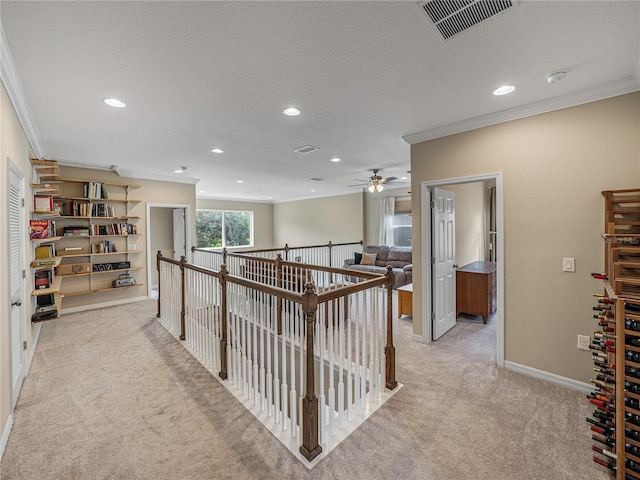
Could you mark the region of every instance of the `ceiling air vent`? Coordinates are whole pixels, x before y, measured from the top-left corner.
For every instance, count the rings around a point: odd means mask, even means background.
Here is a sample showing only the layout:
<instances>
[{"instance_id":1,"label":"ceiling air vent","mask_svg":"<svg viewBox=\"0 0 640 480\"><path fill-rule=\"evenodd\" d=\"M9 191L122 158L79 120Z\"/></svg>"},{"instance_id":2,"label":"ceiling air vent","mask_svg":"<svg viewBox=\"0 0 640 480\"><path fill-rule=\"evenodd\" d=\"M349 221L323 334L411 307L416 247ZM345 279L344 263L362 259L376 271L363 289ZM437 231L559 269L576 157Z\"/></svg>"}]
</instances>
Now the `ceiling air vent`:
<instances>
[{"instance_id":1,"label":"ceiling air vent","mask_svg":"<svg viewBox=\"0 0 640 480\"><path fill-rule=\"evenodd\" d=\"M294 149L294 151L302 154L308 154L319 150L319 148L314 146L308 145L306 145L301 147Z\"/></svg>"},{"instance_id":2,"label":"ceiling air vent","mask_svg":"<svg viewBox=\"0 0 640 480\"><path fill-rule=\"evenodd\" d=\"M516 0L433 0L429 1L422 1L417 4L423 12L433 23L445 40L448 39L493 16L506 10L515 5Z\"/></svg>"}]
</instances>

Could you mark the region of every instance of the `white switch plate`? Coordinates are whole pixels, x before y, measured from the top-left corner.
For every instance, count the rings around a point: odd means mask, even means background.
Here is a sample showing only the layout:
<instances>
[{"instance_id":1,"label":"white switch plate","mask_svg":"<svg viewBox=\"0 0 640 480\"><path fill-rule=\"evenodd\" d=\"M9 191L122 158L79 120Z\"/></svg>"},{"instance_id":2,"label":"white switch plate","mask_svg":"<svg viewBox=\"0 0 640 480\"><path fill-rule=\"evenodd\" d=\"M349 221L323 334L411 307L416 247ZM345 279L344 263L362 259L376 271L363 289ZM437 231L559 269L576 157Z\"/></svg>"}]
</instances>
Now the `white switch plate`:
<instances>
[{"instance_id":1,"label":"white switch plate","mask_svg":"<svg viewBox=\"0 0 640 480\"><path fill-rule=\"evenodd\" d=\"M563 258L563 272L575 272L575 258Z\"/></svg>"},{"instance_id":2,"label":"white switch plate","mask_svg":"<svg viewBox=\"0 0 640 480\"><path fill-rule=\"evenodd\" d=\"M591 342L590 336L578 335L578 349L585 350L589 350L589 346Z\"/></svg>"}]
</instances>

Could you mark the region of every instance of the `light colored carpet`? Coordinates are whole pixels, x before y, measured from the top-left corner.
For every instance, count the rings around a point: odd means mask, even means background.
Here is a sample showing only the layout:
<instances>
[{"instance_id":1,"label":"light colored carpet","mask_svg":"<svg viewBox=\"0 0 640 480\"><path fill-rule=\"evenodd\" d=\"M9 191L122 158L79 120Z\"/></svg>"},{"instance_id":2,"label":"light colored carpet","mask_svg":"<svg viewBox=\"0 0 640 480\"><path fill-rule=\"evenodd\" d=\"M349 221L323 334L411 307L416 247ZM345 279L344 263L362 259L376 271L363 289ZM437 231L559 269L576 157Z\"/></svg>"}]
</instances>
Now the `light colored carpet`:
<instances>
[{"instance_id":1,"label":"light colored carpet","mask_svg":"<svg viewBox=\"0 0 640 480\"><path fill-rule=\"evenodd\" d=\"M591 461L591 437L584 418L591 411L584 394L495 367L495 318L486 325L477 320L463 320L440 340L429 347L411 340L411 319L396 320L397 378L405 386L361 427L309 472L199 364L155 319L155 302L150 301L64 316L60 320L44 323L33 363L15 412L15 423L2 461L0 475L3 480L96 479L303 479L572 480L604 480L610 477Z\"/></svg>"}]
</instances>

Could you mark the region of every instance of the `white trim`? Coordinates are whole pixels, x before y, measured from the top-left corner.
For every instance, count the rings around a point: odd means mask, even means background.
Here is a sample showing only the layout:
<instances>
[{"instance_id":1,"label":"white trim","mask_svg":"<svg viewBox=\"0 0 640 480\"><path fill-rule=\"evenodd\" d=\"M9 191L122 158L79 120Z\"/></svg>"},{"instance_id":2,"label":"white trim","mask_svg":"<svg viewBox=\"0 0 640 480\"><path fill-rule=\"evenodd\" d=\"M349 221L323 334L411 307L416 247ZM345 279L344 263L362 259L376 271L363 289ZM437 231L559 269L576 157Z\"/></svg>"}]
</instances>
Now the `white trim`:
<instances>
[{"instance_id":1,"label":"white trim","mask_svg":"<svg viewBox=\"0 0 640 480\"><path fill-rule=\"evenodd\" d=\"M175 183L196 184L201 180L197 178L187 177L177 173L176 176L154 174L122 169L116 166L115 171L119 176L140 179L145 179L159 181L163 181Z\"/></svg>"},{"instance_id":2,"label":"white trim","mask_svg":"<svg viewBox=\"0 0 640 480\"><path fill-rule=\"evenodd\" d=\"M480 128L524 118L553 111L630 93L640 90L640 63L634 77L606 84L542 101L468 119L451 124L402 136L403 140L411 145L426 141Z\"/></svg>"},{"instance_id":3,"label":"white trim","mask_svg":"<svg viewBox=\"0 0 640 480\"><path fill-rule=\"evenodd\" d=\"M431 265L430 260L431 242L430 207L425 209L425 201L430 205L430 188L434 187L478 182L483 181L496 180L496 219L498 256L497 260L497 307L496 364L500 367L504 367L505 360L504 355L505 350L504 339L505 322L504 313L504 288L505 284L504 267L504 216L502 171L493 173L421 182L420 191L421 233L421 241L422 263L425 267L422 272L422 292L420 292L422 305L422 333L421 342L427 344L431 343L432 335L432 325L430 317ZM427 256L427 260L425 263L425 251Z\"/></svg>"},{"instance_id":4,"label":"white trim","mask_svg":"<svg viewBox=\"0 0 640 480\"><path fill-rule=\"evenodd\" d=\"M32 362L35 355L36 348L38 343L39 337L42 327L42 323L38 323L34 325L35 329L35 333L33 335L33 339L31 347L26 361L25 370L25 377L27 377L29 373Z\"/></svg>"},{"instance_id":5,"label":"white trim","mask_svg":"<svg viewBox=\"0 0 640 480\"><path fill-rule=\"evenodd\" d=\"M506 361L504 365L506 369L531 377L553 383L575 390L585 393L592 393L594 389L593 385L555 374L524 365L509 361Z\"/></svg>"},{"instance_id":6,"label":"white trim","mask_svg":"<svg viewBox=\"0 0 640 480\"><path fill-rule=\"evenodd\" d=\"M0 77L15 110L17 116L35 156L39 158L43 157L44 153L36 126L24 93L18 72L2 26L0 23Z\"/></svg>"},{"instance_id":7,"label":"white trim","mask_svg":"<svg viewBox=\"0 0 640 480\"><path fill-rule=\"evenodd\" d=\"M61 312L61 316L62 315L87 311L98 309L106 308L114 306L138 302L140 301L149 300L147 295L133 298L116 300L102 303L81 306L68 308L64 308Z\"/></svg>"},{"instance_id":8,"label":"white trim","mask_svg":"<svg viewBox=\"0 0 640 480\"><path fill-rule=\"evenodd\" d=\"M13 415L11 414L7 417L7 421L3 430L1 439L0 440L0 461L4 453L13 424Z\"/></svg>"},{"instance_id":9,"label":"white trim","mask_svg":"<svg viewBox=\"0 0 640 480\"><path fill-rule=\"evenodd\" d=\"M147 262L147 284L152 285L152 268L156 268L155 256L158 252L151 252L151 236L150 232L151 228L150 213L151 208L185 208L185 224L186 236L185 241L187 246L186 251L186 256L188 261L192 261L191 248L194 244L192 237L192 229L195 228L191 225L192 219L192 206L188 204L180 204L158 203L147 202L146 207L146 240Z\"/></svg>"}]
</instances>

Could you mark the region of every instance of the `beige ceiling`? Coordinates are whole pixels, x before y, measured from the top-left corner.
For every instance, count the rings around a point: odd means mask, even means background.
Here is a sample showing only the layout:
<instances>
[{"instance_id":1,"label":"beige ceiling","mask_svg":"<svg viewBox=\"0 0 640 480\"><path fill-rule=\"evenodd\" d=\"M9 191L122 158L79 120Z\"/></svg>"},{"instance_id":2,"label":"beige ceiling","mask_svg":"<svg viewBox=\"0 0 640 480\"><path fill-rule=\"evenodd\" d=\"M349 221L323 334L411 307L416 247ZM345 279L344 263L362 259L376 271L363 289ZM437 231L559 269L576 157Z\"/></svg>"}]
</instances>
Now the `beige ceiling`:
<instances>
[{"instance_id":1,"label":"beige ceiling","mask_svg":"<svg viewBox=\"0 0 640 480\"><path fill-rule=\"evenodd\" d=\"M382 176L404 176L410 168L410 143L530 114L639 89L640 9L639 1L520 1L512 8L445 42L413 1L328 1L250 1L0 2L0 18L28 109L20 109L33 123L29 134L36 154L72 163L117 168L122 175L180 180L173 170L181 165L189 168L182 176L198 179L197 196L274 202L355 192L353 178L366 179L376 167ZM490 92L503 83L516 83L519 88L510 96L494 97ZM127 103L125 110L106 107L101 99L116 96ZM568 73L564 81L550 86L544 76L562 69ZM285 117L281 110L292 105L302 109L300 117ZM307 144L320 149L304 156L292 150ZM213 146L225 149L224 155L210 153ZM334 155L343 159L340 163L329 162Z\"/></svg>"}]
</instances>

